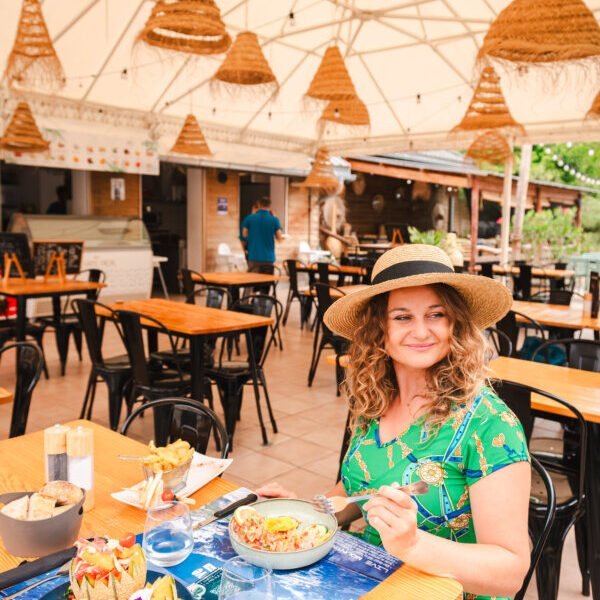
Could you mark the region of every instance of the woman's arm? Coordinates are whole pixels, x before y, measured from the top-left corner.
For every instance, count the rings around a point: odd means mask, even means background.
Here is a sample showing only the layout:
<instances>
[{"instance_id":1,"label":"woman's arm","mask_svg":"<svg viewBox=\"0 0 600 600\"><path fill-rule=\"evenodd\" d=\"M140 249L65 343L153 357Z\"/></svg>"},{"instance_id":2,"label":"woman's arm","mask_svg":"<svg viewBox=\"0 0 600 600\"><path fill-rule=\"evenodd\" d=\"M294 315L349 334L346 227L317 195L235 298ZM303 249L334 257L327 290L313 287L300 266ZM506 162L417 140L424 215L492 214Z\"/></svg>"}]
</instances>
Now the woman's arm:
<instances>
[{"instance_id":1,"label":"woman's arm","mask_svg":"<svg viewBox=\"0 0 600 600\"><path fill-rule=\"evenodd\" d=\"M495 596L513 596L520 588L530 563L528 528L528 511L531 472L529 462L520 462L505 467L475 483L470 489L470 495L473 523L477 538L476 544L454 542L417 529L416 524L416 505L410 497L389 487L381 488L381 495L364 504L369 522L380 534L384 547L391 553L416 568L434 574L451 576L459 581L467 593Z\"/></svg>"}]
</instances>

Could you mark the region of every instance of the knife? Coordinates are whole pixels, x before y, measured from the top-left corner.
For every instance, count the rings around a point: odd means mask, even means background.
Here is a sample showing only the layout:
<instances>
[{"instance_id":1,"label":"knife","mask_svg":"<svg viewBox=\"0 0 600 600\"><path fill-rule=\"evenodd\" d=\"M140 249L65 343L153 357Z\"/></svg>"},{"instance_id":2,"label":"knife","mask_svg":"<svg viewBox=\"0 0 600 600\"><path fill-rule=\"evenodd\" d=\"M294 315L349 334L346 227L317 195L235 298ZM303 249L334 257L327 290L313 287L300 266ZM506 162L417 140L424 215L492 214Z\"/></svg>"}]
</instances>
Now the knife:
<instances>
[{"instance_id":1,"label":"knife","mask_svg":"<svg viewBox=\"0 0 600 600\"><path fill-rule=\"evenodd\" d=\"M192 527L192 529L198 529L227 516L234 512L239 507L256 502L258 498L256 494L252 493L245 497L215 512L212 516L200 521L195 522Z\"/></svg>"}]
</instances>

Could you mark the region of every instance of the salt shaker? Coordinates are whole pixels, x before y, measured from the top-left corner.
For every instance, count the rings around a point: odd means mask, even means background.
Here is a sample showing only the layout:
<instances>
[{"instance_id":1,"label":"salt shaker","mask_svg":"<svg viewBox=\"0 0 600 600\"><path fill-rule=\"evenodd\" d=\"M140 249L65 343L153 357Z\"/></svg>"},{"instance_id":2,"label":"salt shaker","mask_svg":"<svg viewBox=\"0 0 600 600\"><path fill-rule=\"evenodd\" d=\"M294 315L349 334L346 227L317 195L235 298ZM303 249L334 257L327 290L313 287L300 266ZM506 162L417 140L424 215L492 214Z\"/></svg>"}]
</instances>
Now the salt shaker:
<instances>
[{"instance_id":1,"label":"salt shaker","mask_svg":"<svg viewBox=\"0 0 600 600\"><path fill-rule=\"evenodd\" d=\"M68 481L82 488L86 491L86 496L84 504L84 511L88 511L94 507L94 496L93 492L94 484L93 429L79 426L76 429L70 430L67 434L68 476Z\"/></svg>"},{"instance_id":2,"label":"salt shaker","mask_svg":"<svg viewBox=\"0 0 600 600\"><path fill-rule=\"evenodd\" d=\"M45 473L47 482L59 480L60 481L66 481L68 477L67 444L67 435L69 428L63 425L57 424L44 430Z\"/></svg>"}]
</instances>

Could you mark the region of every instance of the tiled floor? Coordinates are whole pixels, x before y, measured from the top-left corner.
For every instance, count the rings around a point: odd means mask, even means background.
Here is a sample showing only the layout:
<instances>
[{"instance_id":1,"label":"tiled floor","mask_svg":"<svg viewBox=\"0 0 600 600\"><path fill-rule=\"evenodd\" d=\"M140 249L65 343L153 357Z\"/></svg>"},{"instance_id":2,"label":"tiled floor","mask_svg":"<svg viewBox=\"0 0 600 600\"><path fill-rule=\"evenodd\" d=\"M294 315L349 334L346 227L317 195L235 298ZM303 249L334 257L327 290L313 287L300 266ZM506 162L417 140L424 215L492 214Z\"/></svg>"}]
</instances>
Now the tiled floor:
<instances>
[{"instance_id":1,"label":"tiled floor","mask_svg":"<svg viewBox=\"0 0 600 600\"><path fill-rule=\"evenodd\" d=\"M335 482L346 411L344 399L335 397L334 368L322 360L312 387L307 387L307 376L312 349L313 333L299 329L299 308L295 302L287 326L283 331L284 351L273 347L266 365L267 380L279 431L275 436L268 427L270 446L262 446L252 388L247 388L235 438L234 461L226 474L227 479L252 488L274 480L306 497L328 490ZM60 377L53 335L50 331L46 336L45 344L51 376L51 380L42 379L34 392L27 431L35 431L56 423L78 418L89 370L89 360L86 355L79 363L72 344L66 377ZM580 576L576 558L573 535L568 537L562 565L560 599L580 599ZM99 385L93 416L94 421L107 426L107 403L104 385ZM0 387L12 388L14 367L10 359L0 363ZM0 405L0 439L6 438L11 409L10 405ZM107 332L105 356L122 353L116 337L112 332ZM151 429L151 419L144 419L143 427L148 435ZM538 598L533 585L526 598ZM280 289L281 297L286 290Z\"/></svg>"}]
</instances>

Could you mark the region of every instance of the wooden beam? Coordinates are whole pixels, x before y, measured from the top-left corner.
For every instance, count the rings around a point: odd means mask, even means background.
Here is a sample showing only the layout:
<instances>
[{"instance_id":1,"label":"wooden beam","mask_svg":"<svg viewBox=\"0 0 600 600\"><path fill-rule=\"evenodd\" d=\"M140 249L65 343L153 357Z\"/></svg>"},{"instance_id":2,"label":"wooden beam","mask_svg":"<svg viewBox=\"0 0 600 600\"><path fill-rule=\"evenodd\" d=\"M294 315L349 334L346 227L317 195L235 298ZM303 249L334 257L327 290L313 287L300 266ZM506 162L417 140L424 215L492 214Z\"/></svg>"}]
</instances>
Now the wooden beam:
<instances>
[{"instance_id":1,"label":"wooden beam","mask_svg":"<svg viewBox=\"0 0 600 600\"><path fill-rule=\"evenodd\" d=\"M455 187L470 188L471 186L470 178L467 176L448 174L420 169L414 169L375 163L365 162L351 159L347 159L351 166L350 170L369 174L401 179L417 181Z\"/></svg>"}]
</instances>

